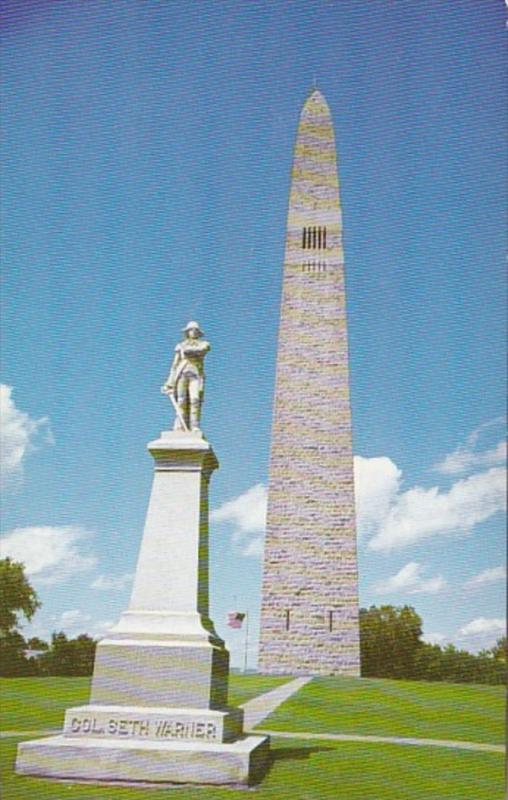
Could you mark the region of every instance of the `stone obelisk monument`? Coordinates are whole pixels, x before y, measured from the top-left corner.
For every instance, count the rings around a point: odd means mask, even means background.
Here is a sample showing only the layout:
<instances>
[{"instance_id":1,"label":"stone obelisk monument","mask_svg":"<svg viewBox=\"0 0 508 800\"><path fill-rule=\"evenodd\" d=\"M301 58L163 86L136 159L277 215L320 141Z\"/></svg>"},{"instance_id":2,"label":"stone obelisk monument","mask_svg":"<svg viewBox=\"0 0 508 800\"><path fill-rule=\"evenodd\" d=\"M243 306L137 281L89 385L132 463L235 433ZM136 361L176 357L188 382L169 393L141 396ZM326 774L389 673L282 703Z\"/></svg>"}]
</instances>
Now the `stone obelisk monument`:
<instances>
[{"instance_id":1,"label":"stone obelisk monument","mask_svg":"<svg viewBox=\"0 0 508 800\"><path fill-rule=\"evenodd\" d=\"M256 782L266 769L269 755L267 737L242 735L242 710L227 706L228 665L229 656L208 615L208 486L211 474L219 466L215 454L199 428L204 382L203 360L210 347L194 321L185 327L185 340L176 346L171 372L162 390L170 396L176 412L175 427L147 446L154 460L154 479L129 608L97 647L89 705L66 710L63 735L19 744L16 767L18 773L78 780L164 783L243 784Z\"/></svg>"},{"instance_id":2,"label":"stone obelisk monument","mask_svg":"<svg viewBox=\"0 0 508 800\"><path fill-rule=\"evenodd\" d=\"M259 670L268 673L359 675L360 670L355 515L342 226L334 135L331 113L321 92L313 90L301 111L294 156L288 215L271 452L262 605Z\"/></svg>"}]
</instances>

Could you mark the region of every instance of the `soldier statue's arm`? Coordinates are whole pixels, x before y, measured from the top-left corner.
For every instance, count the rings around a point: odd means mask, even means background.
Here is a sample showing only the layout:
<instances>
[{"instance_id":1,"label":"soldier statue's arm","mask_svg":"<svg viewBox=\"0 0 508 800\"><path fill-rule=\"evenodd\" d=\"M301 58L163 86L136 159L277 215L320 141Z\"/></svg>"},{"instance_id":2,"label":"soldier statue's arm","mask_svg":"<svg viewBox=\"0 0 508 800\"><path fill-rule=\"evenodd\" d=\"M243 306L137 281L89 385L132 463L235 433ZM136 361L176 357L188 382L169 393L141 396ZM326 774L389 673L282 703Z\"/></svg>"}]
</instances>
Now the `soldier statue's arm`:
<instances>
[{"instance_id":1,"label":"soldier statue's arm","mask_svg":"<svg viewBox=\"0 0 508 800\"><path fill-rule=\"evenodd\" d=\"M169 374L164 384L161 388L161 392L167 394L173 393L174 391L177 379L177 369L182 357L182 351L180 345L176 345L175 349L175 353L172 364L170 369Z\"/></svg>"},{"instance_id":2,"label":"soldier statue's arm","mask_svg":"<svg viewBox=\"0 0 508 800\"><path fill-rule=\"evenodd\" d=\"M196 339L193 341L182 342L181 346L182 352L184 356L205 356L210 349L210 344L203 339Z\"/></svg>"},{"instance_id":3,"label":"soldier statue's arm","mask_svg":"<svg viewBox=\"0 0 508 800\"><path fill-rule=\"evenodd\" d=\"M203 357L208 353L210 349L210 345L207 341L203 340L195 340L194 341L186 342L182 343L181 348L183 355Z\"/></svg>"}]
</instances>

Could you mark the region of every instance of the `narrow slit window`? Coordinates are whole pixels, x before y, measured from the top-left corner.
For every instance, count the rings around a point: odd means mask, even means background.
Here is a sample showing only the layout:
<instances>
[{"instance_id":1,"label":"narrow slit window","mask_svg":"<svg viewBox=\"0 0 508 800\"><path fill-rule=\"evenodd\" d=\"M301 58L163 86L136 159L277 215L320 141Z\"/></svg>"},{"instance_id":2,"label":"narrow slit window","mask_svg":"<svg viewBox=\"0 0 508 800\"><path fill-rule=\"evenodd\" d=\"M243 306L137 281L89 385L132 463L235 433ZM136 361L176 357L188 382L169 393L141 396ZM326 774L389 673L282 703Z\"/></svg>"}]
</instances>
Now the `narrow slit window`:
<instances>
[{"instance_id":1,"label":"narrow slit window","mask_svg":"<svg viewBox=\"0 0 508 800\"><path fill-rule=\"evenodd\" d=\"M306 229L305 226L302 230L302 249L306 249Z\"/></svg>"},{"instance_id":2,"label":"narrow slit window","mask_svg":"<svg viewBox=\"0 0 508 800\"><path fill-rule=\"evenodd\" d=\"M334 631L333 630L333 611L331 610L329 611L328 612L328 627L330 632Z\"/></svg>"},{"instance_id":3,"label":"narrow slit window","mask_svg":"<svg viewBox=\"0 0 508 800\"><path fill-rule=\"evenodd\" d=\"M322 229L320 226L318 229L318 249L321 249L322 233Z\"/></svg>"},{"instance_id":4,"label":"narrow slit window","mask_svg":"<svg viewBox=\"0 0 508 800\"><path fill-rule=\"evenodd\" d=\"M290 610L288 609L286 609L285 616L285 626L287 632L290 628Z\"/></svg>"},{"instance_id":5,"label":"narrow slit window","mask_svg":"<svg viewBox=\"0 0 508 800\"><path fill-rule=\"evenodd\" d=\"M327 230L325 226L323 229L323 249L326 249L327 245L326 244L326 236Z\"/></svg>"},{"instance_id":6,"label":"narrow slit window","mask_svg":"<svg viewBox=\"0 0 508 800\"><path fill-rule=\"evenodd\" d=\"M316 236L317 230L316 232L316 227L313 227L312 232L312 243L313 249L316 249Z\"/></svg>"}]
</instances>

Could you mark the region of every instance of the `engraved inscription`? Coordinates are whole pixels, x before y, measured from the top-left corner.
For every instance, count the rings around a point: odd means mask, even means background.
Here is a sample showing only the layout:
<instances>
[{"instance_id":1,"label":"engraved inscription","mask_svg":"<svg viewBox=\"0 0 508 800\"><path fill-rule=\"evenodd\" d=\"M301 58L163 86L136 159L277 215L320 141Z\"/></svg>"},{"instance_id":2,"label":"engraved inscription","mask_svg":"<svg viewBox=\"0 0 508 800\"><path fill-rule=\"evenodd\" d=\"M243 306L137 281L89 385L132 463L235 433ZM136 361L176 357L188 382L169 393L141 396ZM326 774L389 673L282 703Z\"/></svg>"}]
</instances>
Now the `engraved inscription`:
<instances>
[{"instance_id":1,"label":"engraved inscription","mask_svg":"<svg viewBox=\"0 0 508 800\"><path fill-rule=\"evenodd\" d=\"M217 727L214 723L201 721L195 722L196 721L186 723L179 721L162 720L156 723L156 728L155 732L157 738L173 738L217 740Z\"/></svg>"},{"instance_id":2,"label":"engraved inscription","mask_svg":"<svg viewBox=\"0 0 508 800\"><path fill-rule=\"evenodd\" d=\"M104 729L98 722L96 718L85 717L83 718L73 717L71 723L71 733L81 733L87 735L104 735Z\"/></svg>"},{"instance_id":3,"label":"engraved inscription","mask_svg":"<svg viewBox=\"0 0 508 800\"><path fill-rule=\"evenodd\" d=\"M93 736L111 738L136 738L165 739L178 739L216 741L220 741L222 730L215 722L185 718L162 718L154 717L145 719L139 718L131 718L113 717L106 715L80 717L76 715L67 719L66 733L77 736Z\"/></svg>"},{"instance_id":4,"label":"engraved inscription","mask_svg":"<svg viewBox=\"0 0 508 800\"><path fill-rule=\"evenodd\" d=\"M146 720L130 719L126 720L120 719L110 719L108 723L107 730L108 734L112 736L129 737L135 737L148 736L150 732L150 721Z\"/></svg>"}]
</instances>

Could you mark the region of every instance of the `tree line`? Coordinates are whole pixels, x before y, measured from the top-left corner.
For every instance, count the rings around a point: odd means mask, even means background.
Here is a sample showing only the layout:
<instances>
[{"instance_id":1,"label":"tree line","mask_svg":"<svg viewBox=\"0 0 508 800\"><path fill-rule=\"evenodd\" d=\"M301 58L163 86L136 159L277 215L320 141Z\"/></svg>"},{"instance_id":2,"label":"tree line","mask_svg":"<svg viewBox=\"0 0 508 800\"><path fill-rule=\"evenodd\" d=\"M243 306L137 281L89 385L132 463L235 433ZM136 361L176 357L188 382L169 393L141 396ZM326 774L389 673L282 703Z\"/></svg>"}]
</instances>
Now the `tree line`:
<instances>
[{"instance_id":1,"label":"tree line","mask_svg":"<svg viewBox=\"0 0 508 800\"><path fill-rule=\"evenodd\" d=\"M96 640L85 633L71 640L62 632L54 632L49 643L35 637L26 640L19 631L22 616L29 622L41 604L35 591L25 576L22 564L6 558L0 560L0 675L5 677L58 675L65 676L83 676L92 674L95 654Z\"/></svg>"},{"instance_id":2,"label":"tree line","mask_svg":"<svg viewBox=\"0 0 508 800\"><path fill-rule=\"evenodd\" d=\"M384 605L360 610L361 677L494 684L506 683L507 649L506 637L500 638L495 646L476 655L449 644L443 647L422 640L422 620L412 607ZM64 632L54 632L49 643L35 637L25 640L20 631L21 617L30 620L41 605L36 593L26 578L22 564L8 558L0 560L0 676L61 675L92 675L97 640L85 634L69 639Z\"/></svg>"},{"instance_id":3,"label":"tree line","mask_svg":"<svg viewBox=\"0 0 508 800\"><path fill-rule=\"evenodd\" d=\"M507 669L507 641L506 636L499 639L494 647L476 654L456 648L452 643L442 646L422 641L422 620L413 608L407 605L400 607L385 605L360 610L360 633L361 673L363 677L370 677L466 683L501 684L506 683Z\"/></svg>"}]
</instances>

